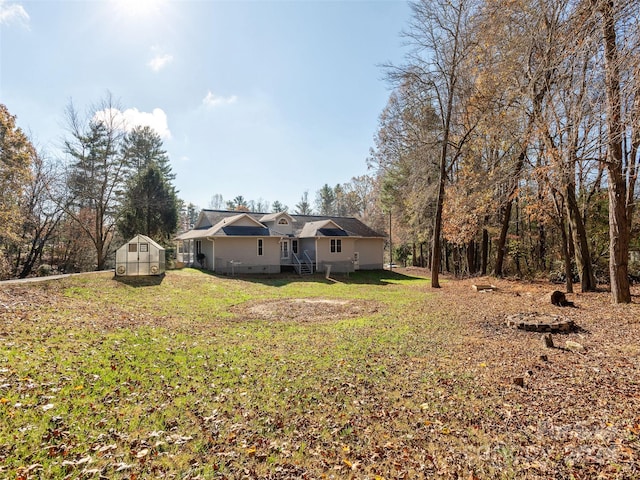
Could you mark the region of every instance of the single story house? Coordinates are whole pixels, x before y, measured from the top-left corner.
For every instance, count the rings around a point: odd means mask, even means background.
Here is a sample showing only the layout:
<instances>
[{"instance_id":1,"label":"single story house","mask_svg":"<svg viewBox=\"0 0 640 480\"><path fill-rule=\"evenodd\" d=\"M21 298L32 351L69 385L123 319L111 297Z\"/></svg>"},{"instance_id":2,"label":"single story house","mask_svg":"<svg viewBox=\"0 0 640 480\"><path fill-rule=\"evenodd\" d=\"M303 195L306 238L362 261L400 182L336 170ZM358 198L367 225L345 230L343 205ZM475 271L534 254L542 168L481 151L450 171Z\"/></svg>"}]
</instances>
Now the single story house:
<instances>
[{"instance_id":1,"label":"single story house","mask_svg":"<svg viewBox=\"0 0 640 480\"><path fill-rule=\"evenodd\" d=\"M248 212L213 210L203 210L192 229L177 236L177 264L196 266L222 274L251 273L278 273L286 269L293 269L300 274L308 274L319 271L348 272L359 270L383 269L383 253L385 236L374 231L356 218L307 215L294 215L284 212L266 214Z\"/></svg>"}]
</instances>

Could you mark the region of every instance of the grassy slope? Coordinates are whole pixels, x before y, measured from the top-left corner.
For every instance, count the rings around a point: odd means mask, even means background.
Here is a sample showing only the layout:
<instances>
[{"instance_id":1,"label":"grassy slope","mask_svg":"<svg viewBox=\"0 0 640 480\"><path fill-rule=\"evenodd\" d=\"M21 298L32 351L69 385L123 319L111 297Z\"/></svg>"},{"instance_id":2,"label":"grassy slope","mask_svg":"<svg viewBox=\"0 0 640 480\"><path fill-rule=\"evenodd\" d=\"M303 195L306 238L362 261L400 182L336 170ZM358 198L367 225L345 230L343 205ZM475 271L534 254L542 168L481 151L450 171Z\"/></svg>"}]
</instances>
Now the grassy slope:
<instances>
[{"instance_id":1,"label":"grassy slope","mask_svg":"<svg viewBox=\"0 0 640 480\"><path fill-rule=\"evenodd\" d=\"M620 336L615 344L591 355L557 350L540 352L539 335L512 334L501 327L500 312L479 297L429 291L426 279L386 272L360 273L333 283L322 278L227 279L187 270L168 273L160 284L123 283L102 275L0 289L0 478L40 478L89 477L258 478L550 478L589 478L600 473L609 478L639 478L640 390L639 345ZM511 384L512 375L526 375L525 389ZM637 303L621 313L637 319ZM299 299L321 299L332 303L293 303ZM635 332L640 327L630 319L626 327ZM552 358L547 363L538 360L541 352ZM515 307L505 295L506 309Z\"/></svg>"}]
</instances>

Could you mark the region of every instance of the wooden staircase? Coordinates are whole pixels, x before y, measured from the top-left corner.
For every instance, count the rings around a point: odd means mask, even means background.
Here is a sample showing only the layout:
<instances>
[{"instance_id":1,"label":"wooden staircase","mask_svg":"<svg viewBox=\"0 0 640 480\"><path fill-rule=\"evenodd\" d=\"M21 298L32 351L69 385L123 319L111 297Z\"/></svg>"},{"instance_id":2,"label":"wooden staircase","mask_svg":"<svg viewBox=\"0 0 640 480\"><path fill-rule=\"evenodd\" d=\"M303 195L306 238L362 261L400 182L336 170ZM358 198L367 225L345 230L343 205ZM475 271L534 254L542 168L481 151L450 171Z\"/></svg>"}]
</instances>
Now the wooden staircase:
<instances>
[{"instance_id":1,"label":"wooden staircase","mask_svg":"<svg viewBox=\"0 0 640 480\"><path fill-rule=\"evenodd\" d=\"M306 251L303 254L303 259L300 259L294 252L293 257L294 261L293 264L296 271L300 276L306 275L310 275L314 273L314 267L313 263L311 259L308 255Z\"/></svg>"}]
</instances>

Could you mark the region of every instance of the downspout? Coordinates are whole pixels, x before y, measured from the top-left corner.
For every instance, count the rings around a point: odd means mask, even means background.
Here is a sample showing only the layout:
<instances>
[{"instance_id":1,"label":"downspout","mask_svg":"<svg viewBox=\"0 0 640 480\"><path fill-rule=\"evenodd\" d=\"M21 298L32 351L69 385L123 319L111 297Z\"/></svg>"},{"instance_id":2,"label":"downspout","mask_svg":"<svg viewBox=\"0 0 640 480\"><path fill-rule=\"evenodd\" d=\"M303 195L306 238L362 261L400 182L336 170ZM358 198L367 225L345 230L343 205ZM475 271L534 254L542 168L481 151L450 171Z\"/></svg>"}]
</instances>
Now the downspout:
<instances>
[{"instance_id":1,"label":"downspout","mask_svg":"<svg viewBox=\"0 0 640 480\"><path fill-rule=\"evenodd\" d=\"M315 257L315 266L317 272L318 266L318 237L315 237L315 247L314 251Z\"/></svg>"}]
</instances>

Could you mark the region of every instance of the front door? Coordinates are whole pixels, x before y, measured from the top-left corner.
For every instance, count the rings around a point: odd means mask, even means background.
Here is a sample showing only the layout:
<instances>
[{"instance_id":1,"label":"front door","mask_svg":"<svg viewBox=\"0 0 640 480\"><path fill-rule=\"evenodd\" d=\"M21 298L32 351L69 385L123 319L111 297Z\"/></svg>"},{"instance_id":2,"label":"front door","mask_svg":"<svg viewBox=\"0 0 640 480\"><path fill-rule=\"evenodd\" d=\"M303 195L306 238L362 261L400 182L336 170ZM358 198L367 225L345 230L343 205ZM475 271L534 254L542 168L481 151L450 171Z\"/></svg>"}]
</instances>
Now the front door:
<instances>
[{"instance_id":1,"label":"front door","mask_svg":"<svg viewBox=\"0 0 640 480\"><path fill-rule=\"evenodd\" d=\"M354 270L359 270L359 252L354 252L353 255L353 260Z\"/></svg>"}]
</instances>

